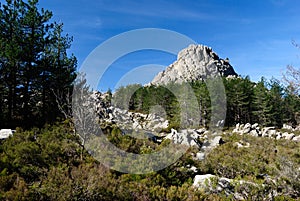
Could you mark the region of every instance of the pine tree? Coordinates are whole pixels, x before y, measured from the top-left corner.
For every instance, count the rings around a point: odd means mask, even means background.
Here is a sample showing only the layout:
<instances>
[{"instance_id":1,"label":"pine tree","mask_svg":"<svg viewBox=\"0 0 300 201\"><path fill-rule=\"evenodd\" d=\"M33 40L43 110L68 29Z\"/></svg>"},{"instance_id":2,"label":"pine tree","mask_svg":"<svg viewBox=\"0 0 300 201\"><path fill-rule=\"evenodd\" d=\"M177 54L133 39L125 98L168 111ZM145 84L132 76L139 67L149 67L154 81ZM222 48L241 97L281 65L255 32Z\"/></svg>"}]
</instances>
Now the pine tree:
<instances>
[{"instance_id":1,"label":"pine tree","mask_svg":"<svg viewBox=\"0 0 300 201\"><path fill-rule=\"evenodd\" d=\"M38 0L29 0L28 4L24 4L25 6L25 12L21 19L21 23L23 31L22 40L22 55L21 59L22 63L21 74L21 89L22 101L21 99L22 109L21 114L24 123L29 124L38 112L36 107L39 101L38 97L40 93L38 86L38 81L40 74L40 70L39 65L41 57L45 47L45 37L47 29L46 23L49 21L52 16L51 12L42 10L40 13L37 7Z\"/></svg>"},{"instance_id":2,"label":"pine tree","mask_svg":"<svg viewBox=\"0 0 300 201\"><path fill-rule=\"evenodd\" d=\"M275 79L271 79L270 84L270 88L269 92L270 102L269 101L270 112L269 117L271 121L271 124L277 127L281 128L283 123L283 98L282 100L283 94L283 88L278 80Z\"/></svg>"},{"instance_id":3,"label":"pine tree","mask_svg":"<svg viewBox=\"0 0 300 201\"><path fill-rule=\"evenodd\" d=\"M67 111L67 113L71 113L71 107L70 107L72 91L73 91L72 83L76 77L75 73L77 61L75 56L68 57L67 51L71 46L72 38L67 35L63 36L63 24L54 23L54 28L49 34L49 41L51 41L47 43L46 49L42 62L40 74L43 76L40 76L38 82L41 82L41 86L40 90L42 95L42 100L43 106L42 111L44 112L43 116L46 117L46 113L48 113L55 108L57 110L56 115L59 111ZM52 119L56 117L54 116L49 118ZM55 105L59 104L60 108Z\"/></svg>"},{"instance_id":4,"label":"pine tree","mask_svg":"<svg viewBox=\"0 0 300 201\"><path fill-rule=\"evenodd\" d=\"M296 95L287 87L285 90L284 96L283 99L283 122L291 125L295 127L300 123L300 100L297 95Z\"/></svg>"},{"instance_id":5,"label":"pine tree","mask_svg":"<svg viewBox=\"0 0 300 201\"><path fill-rule=\"evenodd\" d=\"M0 68L2 84L3 88L7 88L7 90L1 90L1 98L3 98L1 102L4 102L3 109L3 115L7 122L11 122L12 120L17 118L17 106L18 86L18 74L21 64L20 59L22 52L21 48L20 48L22 32L22 28L20 24L20 14L24 9L24 4L20 1L14 0L16 1L7 1L5 6L4 4L0 11L0 25L1 29L0 36L0 49L1 47L0 56ZM3 124L5 122L0 122Z\"/></svg>"},{"instance_id":6,"label":"pine tree","mask_svg":"<svg viewBox=\"0 0 300 201\"><path fill-rule=\"evenodd\" d=\"M192 85L193 88L198 101L198 108L200 117L199 122L199 126L209 127L208 126L210 120L211 108L211 103L209 93L206 85L205 82L201 81L196 81L198 82L193 82Z\"/></svg>"},{"instance_id":7,"label":"pine tree","mask_svg":"<svg viewBox=\"0 0 300 201\"><path fill-rule=\"evenodd\" d=\"M266 87L266 83L265 78L262 77L260 81L254 86L254 94L253 107L252 111L253 121L258 123L264 126L269 125L270 125L270 115L269 117L270 112L269 101L268 90Z\"/></svg>"},{"instance_id":8,"label":"pine tree","mask_svg":"<svg viewBox=\"0 0 300 201\"><path fill-rule=\"evenodd\" d=\"M52 16L50 11L42 9L38 10L38 0L28 0L27 3L21 0L6 0L6 4L1 6L0 13L0 25L1 29L0 36L0 46L1 50L0 57L0 64L1 80L0 87L7 89L0 92L2 101L1 109L4 122L0 122L5 126L11 127L18 126L25 126L30 127L34 125L41 125L47 122L55 120L59 116L58 107L56 100L57 96L52 91L58 92L65 97L72 91L72 83L75 78L76 59L74 56L68 57L66 51L70 46L72 40L70 37L62 35L62 25L48 23Z\"/></svg>"}]
</instances>

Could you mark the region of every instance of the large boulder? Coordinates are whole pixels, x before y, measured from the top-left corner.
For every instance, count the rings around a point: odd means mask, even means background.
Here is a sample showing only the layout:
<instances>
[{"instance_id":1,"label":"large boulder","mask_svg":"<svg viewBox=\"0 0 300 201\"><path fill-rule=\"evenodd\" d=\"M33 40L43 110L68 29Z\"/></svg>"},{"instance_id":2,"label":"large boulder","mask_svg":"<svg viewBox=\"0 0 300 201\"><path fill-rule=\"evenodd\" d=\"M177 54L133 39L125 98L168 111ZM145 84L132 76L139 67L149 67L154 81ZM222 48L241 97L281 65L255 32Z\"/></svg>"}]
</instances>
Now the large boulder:
<instances>
[{"instance_id":1,"label":"large boulder","mask_svg":"<svg viewBox=\"0 0 300 201\"><path fill-rule=\"evenodd\" d=\"M195 130L189 129L185 129L178 132L177 130L173 129L171 129L171 133L168 134L165 138L165 139L169 139L173 141L176 144L181 144L189 146L198 146L197 141L200 136Z\"/></svg>"},{"instance_id":2,"label":"large boulder","mask_svg":"<svg viewBox=\"0 0 300 201\"><path fill-rule=\"evenodd\" d=\"M196 188L200 188L204 189L207 188L210 183L212 178L216 178L216 176L211 174L206 174L204 175L197 175L195 176L193 186Z\"/></svg>"}]
</instances>

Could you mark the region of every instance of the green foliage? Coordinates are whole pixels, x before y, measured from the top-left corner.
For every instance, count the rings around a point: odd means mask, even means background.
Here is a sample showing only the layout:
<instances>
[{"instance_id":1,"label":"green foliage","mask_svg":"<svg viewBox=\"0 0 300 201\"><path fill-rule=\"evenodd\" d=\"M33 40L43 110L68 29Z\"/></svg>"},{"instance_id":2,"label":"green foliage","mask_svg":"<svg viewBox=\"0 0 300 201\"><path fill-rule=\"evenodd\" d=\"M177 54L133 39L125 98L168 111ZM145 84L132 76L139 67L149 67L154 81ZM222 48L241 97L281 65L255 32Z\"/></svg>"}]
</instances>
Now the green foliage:
<instances>
[{"instance_id":1,"label":"green foliage","mask_svg":"<svg viewBox=\"0 0 300 201\"><path fill-rule=\"evenodd\" d=\"M201 193L194 190L191 186L193 175L184 167L193 161L189 152L184 156L175 164L162 171L145 175L135 175L123 174L109 170L96 162L86 153L82 159L80 156L81 149L78 138L72 134L72 129L65 124L60 125L50 126L40 129L33 129L29 131L19 131L12 137L4 141L0 147L0 198L6 200L100 200L179 200L199 200L205 196ZM137 150L137 146L126 151L143 152L145 147L153 146L151 150L159 147L146 140L144 145L140 146L139 142L129 138L123 139L119 131L116 127L112 133L111 140L115 140L121 148L128 149L128 146L124 147L128 139L133 143L138 144L141 148Z\"/></svg>"},{"instance_id":2,"label":"green foliage","mask_svg":"<svg viewBox=\"0 0 300 201\"><path fill-rule=\"evenodd\" d=\"M263 126L274 126L281 128L284 122L295 126L300 120L300 99L286 88L283 87L278 80L273 79L268 82L263 78L257 83L251 82L249 77L244 78L224 78L223 82L225 89L226 97L217 96L222 92L216 87L214 87L214 81L209 82L195 81L190 83L182 84L169 83L167 86L147 86L143 87L139 85L131 85L119 88L114 95L118 107L119 106L129 104L129 109L136 112L149 113L152 107L159 105L166 111L167 118L170 122L169 129L163 130L168 132L172 128L176 129L190 127L209 127L217 122L211 122L212 118L212 110L216 113L220 113L227 111L226 115L225 124L228 128L234 126L238 123L258 123ZM228 108L213 108L225 104ZM210 92L208 89L210 86Z\"/></svg>"},{"instance_id":3,"label":"green foliage","mask_svg":"<svg viewBox=\"0 0 300 201\"><path fill-rule=\"evenodd\" d=\"M299 197L300 193L299 186L299 171L296 170L299 168L299 154L298 154L300 147L299 143L285 140L279 140L260 138L249 136L242 136L228 133L222 136L225 142L225 144L214 149L207 157L204 161L200 163L198 167L204 172L224 177L233 179L236 181L244 180L246 183L236 185L235 192L247 192L249 200L259 200L265 198L267 193L275 190L279 193L278 200L281 194L286 194L286 199ZM241 141L250 143L250 147L239 148L234 144ZM261 177L260 175L266 175L265 177Z\"/></svg>"},{"instance_id":4,"label":"green foliage","mask_svg":"<svg viewBox=\"0 0 300 201\"><path fill-rule=\"evenodd\" d=\"M299 143L285 140L277 140L237 135L229 133L224 134L223 138L226 143L216 148L208 155L204 161L196 161L193 157L199 150L195 147L190 148L176 163L160 171L142 175L133 175L120 173L110 170L98 163L85 152L81 158L81 148L79 138L74 136L71 128L66 124L47 126L41 129L34 129L27 131L18 130L14 136L0 143L0 197L4 200L130 200L217 200L231 199L222 193L206 194L202 191L192 187L193 179L196 174L213 174L232 179L236 182L244 180L250 183L236 185L235 192L247 192L248 199L262 199L273 189L279 192L277 199L291 199L299 196L299 172L295 171L299 168L299 154L300 150ZM145 154L158 150L172 142L167 140L159 145L147 140L138 139L123 135L118 128L113 128L111 134L107 136L115 145L129 152ZM251 147L239 148L234 144L241 141L249 142ZM199 172L195 173L188 168L192 166L196 166ZM257 176L268 174L269 181Z\"/></svg>"},{"instance_id":5,"label":"green foliage","mask_svg":"<svg viewBox=\"0 0 300 201\"><path fill-rule=\"evenodd\" d=\"M62 24L50 23L52 15L50 11L42 9L38 10L38 0L30 0L26 2L19 0L11 1L7 0L5 4L1 4L0 9L0 25L1 29L0 36L0 88L6 90L0 90L1 105L0 106L1 120L0 127L12 127L20 126L29 128L35 126L40 126L48 122L55 122L58 116L62 117L60 109L57 104L57 100L66 103L72 91L72 83L75 78L76 60L75 56L67 57L67 51L70 47L72 39L67 35L62 35Z\"/></svg>"}]
</instances>

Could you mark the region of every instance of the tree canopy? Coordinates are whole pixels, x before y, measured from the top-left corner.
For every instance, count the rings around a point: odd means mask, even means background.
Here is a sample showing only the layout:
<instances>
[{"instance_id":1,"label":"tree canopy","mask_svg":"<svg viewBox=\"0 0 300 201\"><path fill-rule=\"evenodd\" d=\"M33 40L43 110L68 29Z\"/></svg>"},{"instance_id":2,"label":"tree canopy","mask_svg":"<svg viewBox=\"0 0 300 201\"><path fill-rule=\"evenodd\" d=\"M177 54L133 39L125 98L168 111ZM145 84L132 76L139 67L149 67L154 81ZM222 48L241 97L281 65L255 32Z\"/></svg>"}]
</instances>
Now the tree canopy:
<instances>
[{"instance_id":1,"label":"tree canopy","mask_svg":"<svg viewBox=\"0 0 300 201\"><path fill-rule=\"evenodd\" d=\"M67 52L71 45L72 38L63 34L63 25L55 22L50 22L52 17L52 12L38 8L38 0L29 0L26 2L22 0L7 0L5 4L1 5L0 14L0 25L1 29L0 36L0 46L1 50L0 55L0 96L1 100L0 107L0 127L14 127L18 126L27 127L42 125L48 122L53 122L61 115L58 108L56 101L58 97L68 98L68 95L72 89L72 83L76 75L75 73L77 61L74 55L68 57Z\"/></svg>"}]
</instances>

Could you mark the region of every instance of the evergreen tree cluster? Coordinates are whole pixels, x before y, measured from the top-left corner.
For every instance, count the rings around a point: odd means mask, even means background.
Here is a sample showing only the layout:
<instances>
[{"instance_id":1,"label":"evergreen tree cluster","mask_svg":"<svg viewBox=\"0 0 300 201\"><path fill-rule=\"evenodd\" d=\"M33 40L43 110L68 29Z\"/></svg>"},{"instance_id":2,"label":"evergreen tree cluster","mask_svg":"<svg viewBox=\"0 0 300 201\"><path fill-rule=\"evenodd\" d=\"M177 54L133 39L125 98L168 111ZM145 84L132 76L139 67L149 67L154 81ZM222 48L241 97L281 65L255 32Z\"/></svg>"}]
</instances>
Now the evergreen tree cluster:
<instances>
[{"instance_id":1,"label":"evergreen tree cluster","mask_svg":"<svg viewBox=\"0 0 300 201\"><path fill-rule=\"evenodd\" d=\"M225 126L230 127L234 126L238 123L258 123L263 126L275 126L279 128L285 123L295 126L299 124L300 99L298 95L290 92L288 87L284 87L278 80L274 79L268 81L263 78L257 83L251 81L248 76L243 78L224 78L223 81L226 95L226 99L222 105L225 107L226 113ZM170 127L177 128L183 125L190 126L198 126L209 127L211 119L213 106L211 98L220 99L218 92L211 95L206 83L202 81L196 81L189 84L192 90L188 90L181 84L171 83L165 86L152 86L131 85L119 88L114 95L117 100L124 100L122 101L115 101L116 106L125 109L126 103L130 110L145 113L149 113L151 106L160 105L166 111L167 117L171 122ZM180 123L183 119L182 114L189 116L186 118L194 123L184 124ZM181 106L184 105L188 108L187 112L181 112L185 108ZM197 100L196 105L192 100L195 96ZM217 110L224 110L224 108L217 108Z\"/></svg>"},{"instance_id":2,"label":"evergreen tree cluster","mask_svg":"<svg viewBox=\"0 0 300 201\"><path fill-rule=\"evenodd\" d=\"M18 126L29 127L42 125L47 122L53 122L61 115L58 107L57 100L68 102L61 99L66 99L71 92L72 88L72 83L75 79L76 59L72 54L71 58L67 56L67 51L71 46L72 38L67 35L63 35L63 25L55 22L50 22L52 15L50 11L38 8L38 0L29 0L26 2L22 0L6 0L6 4L0 5L0 73L0 128L5 127L12 128ZM63 104L59 106L65 107Z\"/></svg>"}]
</instances>

